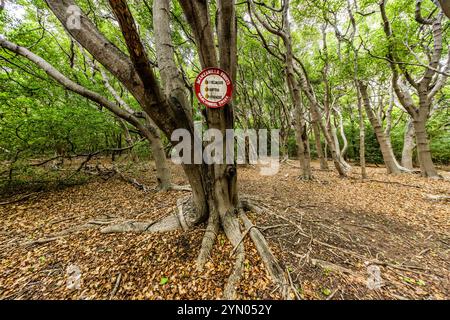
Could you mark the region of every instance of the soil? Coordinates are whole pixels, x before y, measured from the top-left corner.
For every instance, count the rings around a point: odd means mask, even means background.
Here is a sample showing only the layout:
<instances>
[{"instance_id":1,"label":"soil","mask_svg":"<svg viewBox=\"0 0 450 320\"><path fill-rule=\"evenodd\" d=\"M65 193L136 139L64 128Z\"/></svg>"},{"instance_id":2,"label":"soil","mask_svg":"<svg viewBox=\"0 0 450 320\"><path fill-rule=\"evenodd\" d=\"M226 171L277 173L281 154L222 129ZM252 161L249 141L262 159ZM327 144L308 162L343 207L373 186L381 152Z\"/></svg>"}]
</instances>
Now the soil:
<instances>
[{"instance_id":1,"label":"soil","mask_svg":"<svg viewBox=\"0 0 450 320\"><path fill-rule=\"evenodd\" d=\"M313 163L314 181L301 181L296 162L288 160L276 176L260 176L258 168L250 166L239 167L239 194L266 208L263 214L249 213L249 217L264 233L275 255L291 280L297 294L291 298L314 299L448 299L450 291L449 228L450 206L447 198L436 200L428 196L450 196L449 172L441 172L445 179L437 180L423 178L416 174L388 176L384 168L368 168L368 180L361 181L356 166L348 178L342 179L333 171L319 171L317 163ZM94 179L87 183L62 189L39 192L0 206L0 299L220 299L233 264L232 247L223 234L219 235L210 259L203 272L196 271L195 264L205 226L186 232L181 231L153 234L103 234L99 230L111 221L124 220L152 221L171 214L176 208L177 199L188 196L186 191L144 192L117 177L106 180ZM245 270L238 291L240 299L281 299L280 295L266 271L248 235L244 241L246 252ZM146 163L128 170L127 174L154 188L155 175L153 163ZM68 267L75 267L81 270L80 287L68 288ZM181 168L172 166L173 176L177 184L186 184ZM34 240L46 238L68 230L67 234L49 242L29 244Z\"/></svg>"}]
</instances>

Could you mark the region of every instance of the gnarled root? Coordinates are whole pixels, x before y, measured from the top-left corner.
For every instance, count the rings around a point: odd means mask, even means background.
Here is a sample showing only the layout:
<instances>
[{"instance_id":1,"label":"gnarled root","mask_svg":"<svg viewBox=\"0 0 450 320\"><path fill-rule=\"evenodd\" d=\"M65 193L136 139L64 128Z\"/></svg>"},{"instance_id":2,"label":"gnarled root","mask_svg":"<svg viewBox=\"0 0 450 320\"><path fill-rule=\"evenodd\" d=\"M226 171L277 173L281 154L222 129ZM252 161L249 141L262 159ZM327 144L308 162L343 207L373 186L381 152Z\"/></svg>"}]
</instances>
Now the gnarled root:
<instances>
[{"instance_id":1,"label":"gnarled root","mask_svg":"<svg viewBox=\"0 0 450 320\"><path fill-rule=\"evenodd\" d=\"M220 225L219 217L217 212L211 212L209 216L208 221L207 227L203 238L201 247L196 263L197 270L202 271L204 266L208 259L216 238L218 234Z\"/></svg>"},{"instance_id":2,"label":"gnarled root","mask_svg":"<svg viewBox=\"0 0 450 320\"><path fill-rule=\"evenodd\" d=\"M175 215L171 215L162 219L158 221L152 222L126 221L121 223L108 226L100 230L103 233L112 233L135 232L163 232L176 230L182 227L178 219Z\"/></svg>"},{"instance_id":3,"label":"gnarled root","mask_svg":"<svg viewBox=\"0 0 450 320\"><path fill-rule=\"evenodd\" d=\"M99 230L103 233L111 233L134 232L165 232L179 229L188 230L195 224L190 218L194 209L190 197L177 200L177 209L174 214L163 218L159 220L150 222L146 221L127 221L112 225Z\"/></svg>"},{"instance_id":4,"label":"gnarled root","mask_svg":"<svg viewBox=\"0 0 450 320\"><path fill-rule=\"evenodd\" d=\"M216 209L212 209L209 215L207 227L202 241L202 245L196 263L198 270L202 270L209 257L221 225L227 237L233 246L231 254L235 256L235 262L231 273L226 283L224 290L224 299L236 299L236 289L243 274L245 257L244 238L249 234L259 254L272 279L280 290L284 299L290 299L290 291L291 287L288 278L270 249L268 244L260 230L251 222L244 212L246 210L262 213L263 209L252 204L251 201L244 200L240 204L238 215L235 209L231 209L224 213L219 214ZM199 223L191 218L195 216L194 209L191 198L186 198L178 201L176 213L155 222L127 221L106 227L101 230L102 233L131 232L161 232L170 231L178 229L188 230L197 223ZM241 220L246 231L242 234L240 224Z\"/></svg>"}]
</instances>

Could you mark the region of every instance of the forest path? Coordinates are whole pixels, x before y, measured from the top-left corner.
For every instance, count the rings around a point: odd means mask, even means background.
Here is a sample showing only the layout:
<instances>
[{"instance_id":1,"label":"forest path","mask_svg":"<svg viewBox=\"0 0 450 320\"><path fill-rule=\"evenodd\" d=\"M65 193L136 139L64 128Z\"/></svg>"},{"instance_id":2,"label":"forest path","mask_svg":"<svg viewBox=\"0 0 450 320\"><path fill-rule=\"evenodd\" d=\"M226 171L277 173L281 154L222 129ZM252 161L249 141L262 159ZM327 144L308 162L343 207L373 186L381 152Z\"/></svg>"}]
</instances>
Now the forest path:
<instances>
[{"instance_id":1,"label":"forest path","mask_svg":"<svg viewBox=\"0 0 450 320\"><path fill-rule=\"evenodd\" d=\"M274 226L264 231L272 248L291 278L300 295L306 299L327 299L431 298L446 299L450 296L449 251L449 223L450 211L448 202L431 200L427 195L450 195L450 181L424 179L416 175L386 176L384 168L368 168L369 181L360 182L356 168L349 179L340 179L335 172L321 172L314 163L315 181L299 181L296 162L288 161L276 176L262 177L254 167L242 167L239 171L241 197L246 196L264 205L271 214L248 214L259 227ZM98 231L104 222L119 219L154 220L171 213L176 206L176 199L185 196L187 192L144 193L117 178L106 181L94 181L87 184L45 193L19 202L0 206L0 299L213 299L220 298L233 261L229 256L232 248L224 236L220 235L204 272L195 271L195 261L203 234L201 228L184 233L180 231L161 234L103 234ZM244 242L247 250L244 275L238 293L242 299L280 298L267 275L254 247L247 237ZM27 246L22 244L75 227L91 226L46 243ZM68 289L66 269L72 264L81 270L81 285L79 290ZM131 174L144 183L153 185L154 173L149 165L136 168ZM369 289L366 282L379 270L382 281L379 289ZM179 184L185 183L180 167L173 167L175 182Z\"/></svg>"}]
</instances>

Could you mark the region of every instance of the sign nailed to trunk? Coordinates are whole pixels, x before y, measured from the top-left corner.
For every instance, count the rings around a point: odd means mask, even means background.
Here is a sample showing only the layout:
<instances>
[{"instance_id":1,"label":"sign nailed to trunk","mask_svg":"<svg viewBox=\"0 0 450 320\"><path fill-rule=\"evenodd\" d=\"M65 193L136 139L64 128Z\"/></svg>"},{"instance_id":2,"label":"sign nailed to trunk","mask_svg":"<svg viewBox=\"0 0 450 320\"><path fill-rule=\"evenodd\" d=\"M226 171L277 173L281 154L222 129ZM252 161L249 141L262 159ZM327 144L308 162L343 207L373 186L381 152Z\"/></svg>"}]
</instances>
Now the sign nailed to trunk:
<instances>
[{"instance_id":1,"label":"sign nailed to trunk","mask_svg":"<svg viewBox=\"0 0 450 320\"><path fill-rule=\"evenodd\" d=\"M210 108L221 108L232 100L233 87L231 79L226 72L218 68L206 68L197 77L195 83L195 89L196 95L200 103Z\"/></svg>"}]
</instances>

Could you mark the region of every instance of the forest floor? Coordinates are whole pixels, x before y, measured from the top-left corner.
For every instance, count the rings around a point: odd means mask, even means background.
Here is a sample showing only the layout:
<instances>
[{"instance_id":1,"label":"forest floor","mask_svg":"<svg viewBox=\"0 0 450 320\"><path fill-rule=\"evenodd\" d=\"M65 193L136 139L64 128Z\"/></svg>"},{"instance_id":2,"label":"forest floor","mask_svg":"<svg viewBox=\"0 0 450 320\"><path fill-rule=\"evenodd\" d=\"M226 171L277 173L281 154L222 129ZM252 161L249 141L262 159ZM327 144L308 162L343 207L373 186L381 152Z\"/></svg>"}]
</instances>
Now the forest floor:
<instances>
[{"instance_id":1,"label":"forest floor","mask_svg":"<svg viewBox=\"0 0 450 320\"><path fill-rule=\"evenodd\" d=\"M387 176L384 168L368 168L369 179L361 182L357 166L348 179L342 179L333 171L319 171L317 163L313 164L315 181L299 181L297 162L287 161L276 176L260 176L256 167L239 167L239 195L253 199L267 209L265 214L248 214L253 222L262 229L274 253L302 299L450 299L449 221L450 209L448 200L437 200L428 196L450 195L450 173L442 172L446 180L426 179L414 174ZM209 262L202 273L195 271L195 262L204 231L204 226L185 233L181 231L157 234L102 234L99 229L112 221L133 219L149 221L171 214L176 207L177 199L190 193L181 191L159 192L143 192L115 176L109 180L93 179L88 183L57 190L36 193L16 202L0 204L0 299L216 299L222 297L223 288L232 267L231 246L223 234L219 236ZM267 274L248 235L244 241L246 250L245 270L238 291L240 299L279 299L280 295ZM126 172L149 186L154 186L153 164L147 163ZM81 269L81 285L79 289L68 289L67 284L67 269L70 265ZM172 166L176 184L185 184L184 175L179 167ZM368 287L378 271L377 288ZM42 243L29 242L46 238Z\"/></svg>"}]
</instances>

